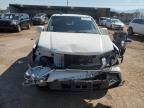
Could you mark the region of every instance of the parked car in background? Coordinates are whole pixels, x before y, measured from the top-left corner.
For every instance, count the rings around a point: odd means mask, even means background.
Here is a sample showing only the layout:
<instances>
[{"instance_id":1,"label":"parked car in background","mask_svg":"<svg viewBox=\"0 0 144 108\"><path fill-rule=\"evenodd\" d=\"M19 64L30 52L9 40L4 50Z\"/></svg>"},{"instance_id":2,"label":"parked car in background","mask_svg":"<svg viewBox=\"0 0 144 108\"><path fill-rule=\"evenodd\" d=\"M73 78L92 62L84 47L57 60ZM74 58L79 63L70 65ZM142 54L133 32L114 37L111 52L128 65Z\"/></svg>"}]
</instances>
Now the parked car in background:
<instances>
[{"instance_id":1,"label":"parked car in background","mask_svg":"<svg viewBox=\"0 0 144 108\"><path fill-rule=\"evenodd\" d=\"M32 19L33 24L44 24L48 23L48 18L46 14L44 13L39 13L35 15Z\"/></svg>"},{"instance_id":2,"label":"parked car in background","mask_svg":"<svg viewBox=\"0 0 144 108\"><path fill-rule=\"evenodd\" d=\"M22 29L27 28L25 29L30 29L31 25L29 17L29 15L25 13L7 13L9 14L4 14L0 20L0 29L15 30L18 32L20 32Z\"/></svg>"},{"instance_id":3,"label":"parked car in background","mask_svg":"<svg viewBox=\"0 0 144 108\"><path fill-rule=\"evenodd\" d=\"M106 24L106 20L107 22L108 17L100 17L99 20L99 25L105 26Z\"/></svg>"},{"instance_id":4,"label":"parked car in background","mask_svg":"<svg viewBox=\"0 0 144 108\"><path fill-rule=\"evenodd\" d=\"M110 28L111 29L118 29L123 30L123 29L125 26L125 24L121 21L118 19L110 18L112 19L107 19L106 23L106 27Z\"/></svg>"},{"instance_id":5,"label":"parked car in background","mask_svg":"<svg viewBox=\"0 0 144 108\"><path fill-rule=\"evenodd\" d=\"M135 18L137 19L133 19L129 24L128 29L128 35L133 35L135 33L144 35L144 19L139 18Z\"/></svg>"}]
</instances>

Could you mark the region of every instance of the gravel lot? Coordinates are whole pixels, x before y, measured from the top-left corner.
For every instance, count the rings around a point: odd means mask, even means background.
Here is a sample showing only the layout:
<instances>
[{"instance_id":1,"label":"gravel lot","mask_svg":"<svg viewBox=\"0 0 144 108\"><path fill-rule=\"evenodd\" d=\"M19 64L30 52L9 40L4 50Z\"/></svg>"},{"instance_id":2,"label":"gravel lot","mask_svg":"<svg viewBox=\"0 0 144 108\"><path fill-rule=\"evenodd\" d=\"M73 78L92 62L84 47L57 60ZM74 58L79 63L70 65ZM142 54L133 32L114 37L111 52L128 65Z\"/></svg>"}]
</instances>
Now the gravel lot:
<instances>
[{"instance_id":1,"label":"gravel lot","mask_svg":"<svg viewBox=\"0 0 144 108\"><path fill-rule=\"evenodd\" d=\"M39 91L36 87L30 86L32 87L23 87L21 83L24 81L23 75L28 67L26 66L29 62L29 57L33 43L35 42L39 35L36 31L36 27L32 27L31 30L24 30L19 33L11 33L1 32L0 35L0 108L144 108L144 51L144 37L136 35L130 37L133 41L130 45L129 43L127 50L125 54L125 58L123 64L120 65L122 72L123 79L125 82L123 86L116 88L108 90L83 92L67 92L49 91L45 89ZM110 30L110 34L114 33Z\"/></svg>"}]
</instances>

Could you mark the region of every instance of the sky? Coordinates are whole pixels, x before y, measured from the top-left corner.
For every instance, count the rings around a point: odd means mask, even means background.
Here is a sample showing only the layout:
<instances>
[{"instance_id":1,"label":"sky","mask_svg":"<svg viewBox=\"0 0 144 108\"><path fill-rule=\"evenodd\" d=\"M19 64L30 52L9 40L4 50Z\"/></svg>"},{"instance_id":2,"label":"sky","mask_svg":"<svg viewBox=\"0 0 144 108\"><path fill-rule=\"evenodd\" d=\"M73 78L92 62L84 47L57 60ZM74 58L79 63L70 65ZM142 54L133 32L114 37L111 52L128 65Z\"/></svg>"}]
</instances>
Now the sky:
<instances>
[{"instance_id":1,"label":"sky","mask_svg":"<svg viewBox=\"0 0 144 108\"><path fill-rule=\"evenodd\" d=\"M100 7L105 8L103 7L110 8L117 10L128 10L139 9L143 9L144 7L144 0L68 0L69 7L70 6L75 7L73 6L86 7ZM19 4L36 5L41 5L58 6L66 6L67 4L67 0L0 0L0 9L6 9L10 3L13 4Z\"/></svg>"}]
</instances>

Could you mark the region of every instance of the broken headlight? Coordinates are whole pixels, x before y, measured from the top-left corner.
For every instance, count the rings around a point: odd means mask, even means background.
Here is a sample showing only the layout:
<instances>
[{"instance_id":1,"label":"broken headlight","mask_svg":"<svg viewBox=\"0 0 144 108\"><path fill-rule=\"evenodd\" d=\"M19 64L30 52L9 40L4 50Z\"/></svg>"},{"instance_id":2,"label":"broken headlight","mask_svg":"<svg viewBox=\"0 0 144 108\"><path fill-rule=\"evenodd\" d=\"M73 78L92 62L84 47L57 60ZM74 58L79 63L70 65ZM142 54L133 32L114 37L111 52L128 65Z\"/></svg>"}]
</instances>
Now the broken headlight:
<instances>
[{"instance_id":1,"label":"broken headlight","mask_svg":"<svg viewBox=\"0 0 144 108\"><path fill-rule=\"evenodd\" d=\"M104 68L107 64L107 59L104 57L103 56L101 60L102 64L101 68Z\"/></svg>"}]
</instances>

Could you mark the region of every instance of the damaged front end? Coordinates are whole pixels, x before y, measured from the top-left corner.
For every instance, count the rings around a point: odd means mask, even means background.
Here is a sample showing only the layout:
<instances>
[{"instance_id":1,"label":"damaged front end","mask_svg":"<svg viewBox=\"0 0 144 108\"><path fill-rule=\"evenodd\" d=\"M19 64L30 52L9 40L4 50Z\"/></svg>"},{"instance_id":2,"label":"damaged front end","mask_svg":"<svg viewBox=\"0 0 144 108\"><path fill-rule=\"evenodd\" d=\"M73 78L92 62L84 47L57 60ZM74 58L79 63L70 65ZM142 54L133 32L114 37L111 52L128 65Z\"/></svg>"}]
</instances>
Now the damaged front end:
<instances>
[{"instance_id":1,"label":"damaged front end","mask_svg":"<svg viewBox=\"0 0 144 108\"><path fill-rule=\"evenodd\" d=\"M114 49L111 51L103 54L97 55L76 55L72 54L52 53L48 52L45 48L38 47L38 44L33 51L33 55L35 63L36 62L38 62L38 65L34 67L29 66L29 68L26 72L24 78L26 79L24 83L23 81L23 86L37 85L38 86L47 86L51 89L58 90L79 90L100 89L106 89L110 88L117 87L120 85L122 81L120 68L119 68L118 64L120 64L123 60L123 56L126 49L126 43L127 41L126 34L120 33L116 34L115 33L113 44Z\"/></svg>"},{"instance_id":2,"label":"damaged front end","mask_svg":"<svg viewBox=\"0 0 144 108\"><path fill-rule=\"evenodd\" d=\"M123 61L123 55L125 51L126 47L127 40L127 36L125 33L121 33L115 34L113 42L109 37L107 29L100 29L96 24L93 18L89 16L85 15L65 14L56 14L51 17L47 28L45 30L42 26L40 36L38 41L34 44L32 54L33 63L38 64L34 67L30 67L25 74L26 81L22 84L25 86L34 85L40 86L44 86L48 85L49 89L62 90L81 90L102 88L106 88L117 87L122 82L120 69L118 65Z\"/></svg>"},{"instance_id":3,"label":"damaged front end","mask_svg":"<svg viewBox=\"0 0 144 108\"><path fill-rule=\"evenodd\" d=\"M49 85L47 86L51 89L58 90L79 90L98 89L103 89L107 88L116 87L121 83L121 74L120 69L116 64L118 63L118 59L119 54L116 53L118 52L111 52L101 55L79 55L61 54L57 54L59 53L54 54L49 57L43 56L41 57L37 56L38 64L39 62L38 66L34 67L29 67L24 77L27 80L22 84L25 86L35 85L40 86L44 86Z\"/></svg>"},{"instance_id":4,"label":"damaged front end","mask_svg":"<svg viewBox=\"0 0 144 108\"><path fill-rule=\"evenodd\" d=\"M120 68L116 66L108 68L106 68L98 70L89 70L71 69L53 69L48 67L38 66L33 68L30 67L27 71L25 75L25 77L26 81L22 84L25 86L35 85L42 86L49 85L47 86L51 89L58 90L80 90L97 89L103 89L108 88L115 87L119 85L121 81L121 77Z\"/></svg>"}]
</instances>

